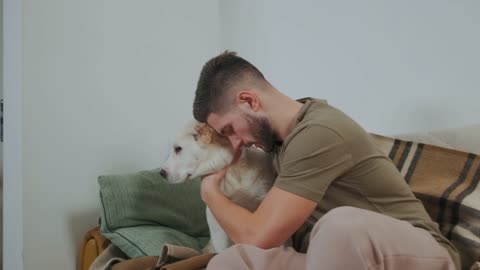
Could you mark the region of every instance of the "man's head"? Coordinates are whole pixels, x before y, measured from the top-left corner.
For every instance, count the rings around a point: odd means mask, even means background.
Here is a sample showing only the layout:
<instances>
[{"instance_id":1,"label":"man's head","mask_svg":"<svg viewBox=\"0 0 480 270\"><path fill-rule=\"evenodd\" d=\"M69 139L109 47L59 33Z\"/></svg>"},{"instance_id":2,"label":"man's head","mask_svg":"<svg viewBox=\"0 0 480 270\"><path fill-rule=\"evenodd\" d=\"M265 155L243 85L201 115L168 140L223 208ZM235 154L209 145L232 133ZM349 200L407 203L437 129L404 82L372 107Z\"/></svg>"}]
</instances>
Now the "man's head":
<instances>
[{"instance_id":1,"label":"man's head","mask_svg":"<svg viewBox=\"0 0 480 270\"><path fill-rule=\"evenodd\" d=\"M233 52L226 52L209 60L202 69L198 83L193 106L194 118L200 122L207 122L221 135L228 137L234 148L246 145L255 145L269 152L278 137L271 126L268 116L262 109L262 103L259 96L266 91L270 86L260 71L250 63Z\"/></svg>"}]
</instances>

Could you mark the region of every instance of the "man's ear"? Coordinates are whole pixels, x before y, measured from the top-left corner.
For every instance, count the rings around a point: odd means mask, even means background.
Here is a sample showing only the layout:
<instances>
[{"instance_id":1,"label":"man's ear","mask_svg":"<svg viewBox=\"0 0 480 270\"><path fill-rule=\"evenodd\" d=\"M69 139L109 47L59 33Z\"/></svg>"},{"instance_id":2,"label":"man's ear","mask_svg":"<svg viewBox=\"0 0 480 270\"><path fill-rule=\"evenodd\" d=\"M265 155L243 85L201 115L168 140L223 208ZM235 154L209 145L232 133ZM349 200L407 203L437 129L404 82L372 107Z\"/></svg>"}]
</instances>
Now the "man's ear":
<instances>
[{"instance_id":1,"label":"man's ear","mask_svg":"<svg viewBox=\"0 0 480 270\"><path fill-rule=\"evenodd\" d=\"M236 101L238 106L242 107L243 106L247 106L252 110L256 112L260 109L260 101L257 95L251 90L245 90L237 93Z\"/></svg>"}]
</instances>

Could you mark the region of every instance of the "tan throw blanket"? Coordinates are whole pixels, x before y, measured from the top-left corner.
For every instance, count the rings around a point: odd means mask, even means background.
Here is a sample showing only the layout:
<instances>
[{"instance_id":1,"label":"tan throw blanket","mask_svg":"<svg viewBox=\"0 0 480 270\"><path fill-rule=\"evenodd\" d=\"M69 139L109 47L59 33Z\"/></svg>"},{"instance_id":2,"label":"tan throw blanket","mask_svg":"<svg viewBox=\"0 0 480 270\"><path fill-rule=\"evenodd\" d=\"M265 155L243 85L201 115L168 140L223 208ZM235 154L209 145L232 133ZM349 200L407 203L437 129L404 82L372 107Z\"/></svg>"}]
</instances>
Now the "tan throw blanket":
<instances>
[{"instance_id":1,"label":"tan throw blanket","mask_svg":"<svg viewBox=\"0 0 480 270\"><path fill-rule=\"evenodd\" d=\"M203 254L191 248L166 244L162 247L160 256L148 256L129 259L116 247L114 245L110 245L94 262L90 267L89 270L105 270L109 269L114 270L198 270L206 268L208 261L216 255L215 253Z\"/></svg>"},{"instance_id":2,"label":"tan throw blanket","mask_svg":"<svg viewBox=\"0 0 480 270\"><path fill-rule=\"evenodd\" d=\"M480 157L474 154L448 149L426 144L417 143L395 139L373 134L374 140L381 150L391 158L415 194L423 203L431 218L439 224L441 231L460 251L464 268L468 270L470 265L479 260L480 254Z\"/></svg>"},{"instance_id":3,"label":"tan throw blanket","mask_svg":"<svg viewBox=\"0 0 480 270\"><path fill-rule=\"evenodd\" d=\"M158 265L159 256L149 256L136 258L124 261L120 263L116 264L111 267L111 270L200 270L205 269L209 261L216 254L208 254L198 255L172 263L161 266Z\"/></svg>"}]
</instances>

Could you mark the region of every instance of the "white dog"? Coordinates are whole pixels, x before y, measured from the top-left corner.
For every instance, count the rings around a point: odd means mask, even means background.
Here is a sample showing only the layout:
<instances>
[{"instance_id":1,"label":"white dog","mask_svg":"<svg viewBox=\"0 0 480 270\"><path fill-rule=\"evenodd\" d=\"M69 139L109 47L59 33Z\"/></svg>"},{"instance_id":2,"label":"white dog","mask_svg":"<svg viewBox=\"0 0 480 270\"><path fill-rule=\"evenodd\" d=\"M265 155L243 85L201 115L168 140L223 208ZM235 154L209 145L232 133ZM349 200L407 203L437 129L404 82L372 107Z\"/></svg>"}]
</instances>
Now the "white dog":
<instances>
[{"instance_id":1,"label":"white dog","mask_svg":"<svg viewBox=\"0 0 480 270\"><path fill-rule=\"evenodd\" d=\"M176 140L168 158L159 173L171 183L178 183L219 171L233 162L234 150L227 138L222 137L209 126L195 121L186 126L182 131L177 134ZM258 206L272 186L276 175L270 155L258 149L244 147L239 160L230 166L224 179L221 183L221 189L226 196L236 203L253 212ZM211 237L209 244L204 248L202 252L220 252L233 244L207 207L206 214Z\"/></svg>"}]
</instances>

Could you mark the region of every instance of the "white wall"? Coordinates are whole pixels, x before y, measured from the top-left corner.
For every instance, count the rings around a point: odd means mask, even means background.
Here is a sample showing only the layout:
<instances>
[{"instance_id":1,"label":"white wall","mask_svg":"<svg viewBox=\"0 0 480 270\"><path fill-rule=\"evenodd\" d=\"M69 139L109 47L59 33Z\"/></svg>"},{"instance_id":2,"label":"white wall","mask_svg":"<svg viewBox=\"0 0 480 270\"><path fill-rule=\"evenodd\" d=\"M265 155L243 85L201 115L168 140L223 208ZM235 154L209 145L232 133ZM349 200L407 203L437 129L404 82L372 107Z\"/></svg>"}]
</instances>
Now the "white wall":
<instances>
[{"instance_id":1,"label":"white wall","mask_svg":"<svg viewBox=\"0 0 480 270\"><path fill-rule=\"evenodd\" d=\"M96 225L99 214L99 204L97 176L101 174L129 172L158 167L164 160L175 130L191 116L193 95L201 66L213 55L219 52L219 13L217 0L205 1L95 1L32 0L23 2L23 32L24 194L24 269L75 269L81 237L86 230Z\"/></svg>"},{"instance_id":2,"label":"white wall","mask_svg":"<svg viewBox=\"0 0 480 270\"><path fill-rule=\"evenodd\" d=\"M220 2L222 26L222 47L235 50L258 66L276 87L291 97L311 96L325 99L349 114L368 130L388 134L457 126L479 123L480 107L477 102L480 98L480 31L480 2L472 0L454 1L440 0L414 1L282 1L266 0L262 1L248 0L240 1L226 0Z\"/></svg>"}]
</instances>

